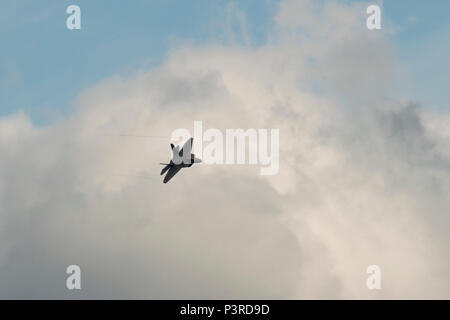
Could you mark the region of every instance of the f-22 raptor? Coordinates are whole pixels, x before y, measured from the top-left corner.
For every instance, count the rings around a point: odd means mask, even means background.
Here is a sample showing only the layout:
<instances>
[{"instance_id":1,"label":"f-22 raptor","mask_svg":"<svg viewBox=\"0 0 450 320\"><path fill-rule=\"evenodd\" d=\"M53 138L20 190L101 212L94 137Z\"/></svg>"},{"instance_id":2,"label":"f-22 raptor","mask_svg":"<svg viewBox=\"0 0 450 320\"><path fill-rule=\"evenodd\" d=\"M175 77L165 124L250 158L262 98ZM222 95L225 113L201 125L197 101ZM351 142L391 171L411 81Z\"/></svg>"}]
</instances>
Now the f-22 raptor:
<instances>
[{"instance_id":1,"label":"f-22 raptor","mask_svg":"<svg viewBox=\"0 0 450 320\"><path fill-rule=\"evenodd\" d=\"M166 183L179 171L183 168L190 167L195 163L199 163L202 161L194 156L196 155L190 153L192 148L193 138L191 138L184 144L183 148L179 151L179 146L174 147L174 144L171 144L172 154L172 158L170 163L159 163L166 166L161 170L161 175L167 172L166 176L164 178L163 182Z\"/></svg>"}]
</instances>

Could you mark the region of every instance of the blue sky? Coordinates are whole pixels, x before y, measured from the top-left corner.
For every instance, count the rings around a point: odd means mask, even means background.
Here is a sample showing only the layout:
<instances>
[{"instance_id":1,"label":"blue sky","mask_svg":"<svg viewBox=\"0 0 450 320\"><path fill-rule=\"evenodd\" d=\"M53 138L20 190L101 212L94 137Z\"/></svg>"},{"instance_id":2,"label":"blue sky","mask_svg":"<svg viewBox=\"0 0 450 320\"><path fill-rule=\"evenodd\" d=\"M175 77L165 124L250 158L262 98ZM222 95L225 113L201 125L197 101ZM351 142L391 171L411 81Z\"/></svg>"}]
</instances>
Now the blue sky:
<instances>
[{"instance_id":1,"label":"blue sky","mask_svg":"<svg viewBox=\"0 0 450 320\"><path fill-rule=\"evenodd\" d=\"M0 3L0 117L22 110L31 116L36 124L48 124L71 112L73 99L84 90L104 79L116 74L126 74L142 68L148 69L161 63L170 47L185 42L200 44L213 41L225 42L229 40L224 29L229 1L221 0L216 1L206 0L185 1L175 0L132 1L132 5L125 5L123 1L88 1L84 0L58 1L17 1L7 0ZM448 60L450 51L450 0L421 1L417 0L384 0L383 17L393 22L397 28L394 39L405 73L405 83L400 86L398 94L442 111L450 112L450 64ZM278 6L278 0L246 0L232 2L245 14L251 44L256 46L265 42ZM66 7L72 4L80 5L82 12L82 30L67 30L66 25Z\"/></svg>"},{"instance_id":2,"label":"blue sky","mask_svg":"<svg viewBox=\"0 0 450 320\"><path fill-rule=\"evenodd\" d=\"M450 11L450 1L444 0L423 1L419 0L384 0L384 6L383 15L395 24L397 30L394 37L398 52L398 57L403 64L403 68L408 71L403 76L404 85L401 89L403 96L427 106L437 109L442 112L450 112L450 60L450 21L449 17Z\"/></svg>"}]
</instances>

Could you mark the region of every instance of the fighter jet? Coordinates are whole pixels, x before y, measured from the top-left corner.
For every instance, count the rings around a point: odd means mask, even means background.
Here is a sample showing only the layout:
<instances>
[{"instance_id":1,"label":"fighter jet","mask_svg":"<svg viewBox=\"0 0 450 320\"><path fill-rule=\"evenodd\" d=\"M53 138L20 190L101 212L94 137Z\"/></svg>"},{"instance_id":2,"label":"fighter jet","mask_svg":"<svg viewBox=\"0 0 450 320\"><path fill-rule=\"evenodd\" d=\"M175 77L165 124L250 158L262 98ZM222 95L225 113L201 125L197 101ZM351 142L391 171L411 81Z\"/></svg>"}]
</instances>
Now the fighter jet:
<instances>
[{"instance_id":1,"label":"fighter jet","mask_svg":"<svg viewBox=\"0 0 450 320\"><path fill-rule=\"evenodd\" d=\"M192 148L193 138L191 138L184 144L183 149L179 150L179 146L174 147L174 143L170 145L172 150L172 158L169 163L159 163L166 166L161 170L161 176L168 171L162 182L166 183L179 171L183 168L187 167L191 167L195 163L199 163L202 161L194 156L196 155L190 153Z\"/></svg>"}]
</instances>

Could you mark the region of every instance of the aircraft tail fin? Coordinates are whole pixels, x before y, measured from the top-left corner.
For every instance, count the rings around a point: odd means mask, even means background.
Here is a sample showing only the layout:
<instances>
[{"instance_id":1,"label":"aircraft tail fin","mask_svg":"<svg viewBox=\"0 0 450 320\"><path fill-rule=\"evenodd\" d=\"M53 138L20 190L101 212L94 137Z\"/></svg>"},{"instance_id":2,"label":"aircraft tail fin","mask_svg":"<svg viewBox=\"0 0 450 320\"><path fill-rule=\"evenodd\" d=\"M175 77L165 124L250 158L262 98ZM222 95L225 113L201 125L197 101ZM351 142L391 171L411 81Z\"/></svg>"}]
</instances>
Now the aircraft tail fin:
<instances>
[{"instance_id":1,"label":"aircraft tail fin","mask_svg":"<svg viewBox=\"0 0 450 320\"><path fill-rule=\"evenodd\" d=\"M162 170L160 174L161 175L162 175L172 166L169 164L165 164L161 163L162 165L166 165Z\"/></svg>"},{"instance_id":2,"label":"aircraft tail fin","mask_svg":"<svg viewBox=\"0 0 450 320\"><path fill-rule=\"evenodd\" d=\"M178 157L179 155L179 146L176 146L176 147L172 144L171 143L171 148L173 156L174 159Z\"/></svg>"}]
</instances>

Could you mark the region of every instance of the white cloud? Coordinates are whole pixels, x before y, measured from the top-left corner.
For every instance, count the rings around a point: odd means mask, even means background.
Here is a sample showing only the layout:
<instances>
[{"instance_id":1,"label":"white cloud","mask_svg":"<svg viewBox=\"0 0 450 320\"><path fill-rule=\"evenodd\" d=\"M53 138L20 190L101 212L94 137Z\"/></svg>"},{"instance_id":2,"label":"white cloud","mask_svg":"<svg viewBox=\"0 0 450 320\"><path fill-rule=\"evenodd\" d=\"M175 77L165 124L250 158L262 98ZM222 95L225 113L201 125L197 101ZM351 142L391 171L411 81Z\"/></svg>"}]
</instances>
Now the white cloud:
<instances>
[{"instance_id":1,"label":"white cloud","mask_svg":"<svg viewBox=\"0 0 450 320\"><path fill-rule=\"evenodd\" d=\"M34 128L23 114L0 119L0 163L3 171L0 177L0 297L131 298L450 298L448 234L449 176L448 129L448 117L423 112L417 107L388 101L395 62L388 38L366 32L361 6L326 1L324 6L286 1L281 6L269 44L256 48L214 45L173 49L165 63L156 69L127 78L116 77L105 81L78 97L76 112L68 119L46 128ZM195 166L180 173L167 185L162 184L158 164L170 155L167 140L111 136L107 134L169 135L177 127L192 129L193 120L202 120L205 126L221 128L280 128L280 173L275 176L260 177L259 167L225 166ZM81 265L83 290L79 294L65 290L65 269L70 264ZM383 268L382 290L375 292L366 289L366 266L376 264Z\"/></svg>"}]
</instances>

